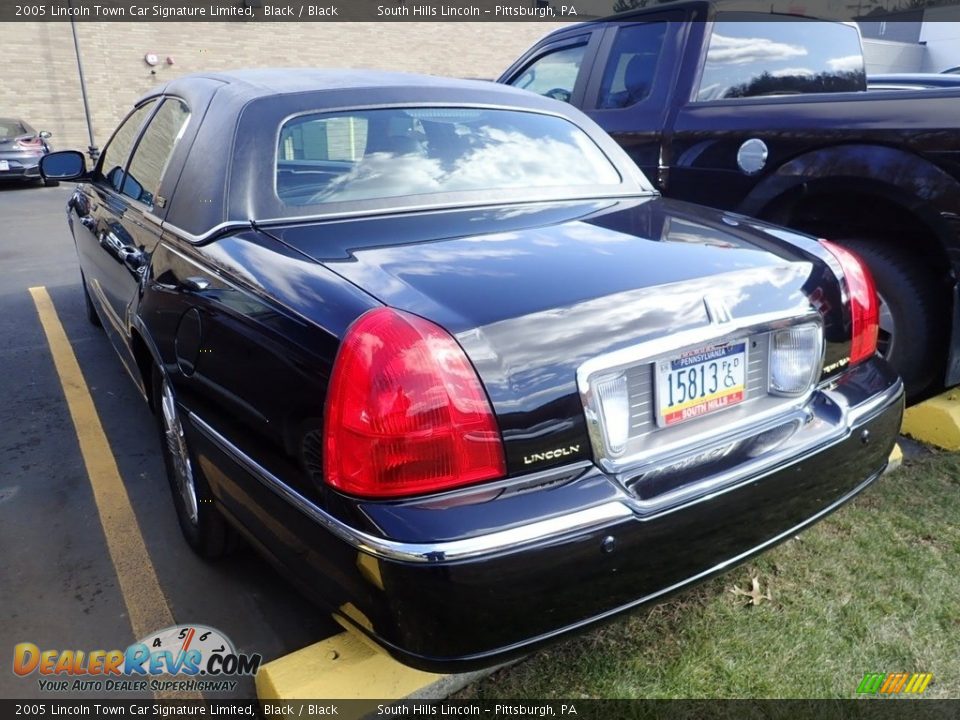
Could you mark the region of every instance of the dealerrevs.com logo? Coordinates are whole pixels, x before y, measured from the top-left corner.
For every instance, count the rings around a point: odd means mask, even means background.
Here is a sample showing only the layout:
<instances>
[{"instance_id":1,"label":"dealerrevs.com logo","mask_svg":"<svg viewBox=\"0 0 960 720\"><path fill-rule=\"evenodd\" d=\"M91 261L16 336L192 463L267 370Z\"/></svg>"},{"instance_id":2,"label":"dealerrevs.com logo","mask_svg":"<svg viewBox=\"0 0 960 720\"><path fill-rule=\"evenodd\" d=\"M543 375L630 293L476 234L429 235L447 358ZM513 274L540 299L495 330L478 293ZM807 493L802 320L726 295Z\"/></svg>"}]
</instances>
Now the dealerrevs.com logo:
<instances>
[{"instance_id":1,"label":"dealerrevs.com logo","mask_svg":"<svg viewBox=\"0 0 960 720\"><path fill-rule=\"evenodd\" d=\"M122 650L73 650L41 649L35 643L23 642L14 646L13 673L24 678L37 674L39 690L49 692L82 691L231 691L238 683L231 676L254 675L262 661L261 655L238 653L230 639L216 629L199 625L177 625L154 633Z\"/></svg>"}]
</instances>

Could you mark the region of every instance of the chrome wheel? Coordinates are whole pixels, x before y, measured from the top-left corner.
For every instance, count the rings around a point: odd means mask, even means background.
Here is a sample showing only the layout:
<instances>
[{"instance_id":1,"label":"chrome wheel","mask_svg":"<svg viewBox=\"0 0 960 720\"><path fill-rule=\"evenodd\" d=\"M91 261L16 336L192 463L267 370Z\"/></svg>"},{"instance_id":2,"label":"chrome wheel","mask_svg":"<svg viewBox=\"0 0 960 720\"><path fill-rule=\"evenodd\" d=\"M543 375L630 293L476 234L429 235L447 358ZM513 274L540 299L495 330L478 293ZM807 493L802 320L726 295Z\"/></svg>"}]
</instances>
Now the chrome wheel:
<instances>
[{"instance_id":1,"label":"chrome wheel","mask_svg":"<svg viewBox=\"0 0 960 720\"><path fill-rule=\"evenodd\" d=\"M163 379L161 390L161 411L164 436L171 461L172 470L176 486L182 500L185 513L190 522L195 526L198 521L198 503L194 475L184 434L173 393L168 380Z\"/></svg>"},{"instance_id":2,"label":"chrome wheel","mask_svg":"<svg viewBox=\"0 0 960 720\"><path fill-rule=\"evenodd\" d=\"M879 307L878 350L883 358L889 358L894 351L895 335L895 322L889 305L881 294L878 293Z\"/></svg>"}]
</instances>

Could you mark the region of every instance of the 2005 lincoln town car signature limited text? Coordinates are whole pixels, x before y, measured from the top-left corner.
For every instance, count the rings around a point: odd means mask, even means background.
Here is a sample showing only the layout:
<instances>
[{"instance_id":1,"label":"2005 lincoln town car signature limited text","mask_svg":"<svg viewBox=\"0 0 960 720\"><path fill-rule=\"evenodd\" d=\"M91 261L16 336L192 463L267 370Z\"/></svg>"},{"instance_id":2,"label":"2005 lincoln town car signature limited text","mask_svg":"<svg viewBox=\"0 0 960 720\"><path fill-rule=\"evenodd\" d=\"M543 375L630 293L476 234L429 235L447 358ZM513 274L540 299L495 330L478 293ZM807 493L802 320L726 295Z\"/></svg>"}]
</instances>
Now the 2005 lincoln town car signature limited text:
<instances>
[{"instance_id":1,"label":"2005 lincoln town car signature limited text","mask_svg":"<svg viewBox=\"0 0 960 720\"><path fill-rule=\"evenodd\" d=\"M869 485L885 468L902 417L902 382L876 354L877 303L871 277L845 248L737 215L662 199L614 141L578 110L545 97L489 83L361 71L265 70L181 77L145 96L117 129L92 170L77 152L50 153L41 163L45 178L79 181L67 208L92 322L101 325L156 415L178 520L189 545L207 558L223 554L240 533L341 621L407 664L446 672L488 665L727 569L824 517Z\"/></svg>"}]
</instances>

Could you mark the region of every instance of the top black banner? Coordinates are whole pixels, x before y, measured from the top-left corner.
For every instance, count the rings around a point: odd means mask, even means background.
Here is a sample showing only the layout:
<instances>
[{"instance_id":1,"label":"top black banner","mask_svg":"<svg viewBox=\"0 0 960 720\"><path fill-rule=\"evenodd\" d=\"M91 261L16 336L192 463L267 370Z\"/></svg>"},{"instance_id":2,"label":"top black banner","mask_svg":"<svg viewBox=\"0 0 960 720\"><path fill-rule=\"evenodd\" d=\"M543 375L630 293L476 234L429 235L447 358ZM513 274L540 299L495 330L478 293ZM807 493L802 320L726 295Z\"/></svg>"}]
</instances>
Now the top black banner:
<instances>
[{"instance_id":1,"label":"top black banner","mask_svg":"<svg viewBox=\"0 0 960 720\"><path fill-rule=\"evenodd\" d=\"M0 4L0 22L116 21L121 22L390 22L459 21L482 22L583 22L640 9L676 5L681 3L655 0L248 0L23 0L3 0ZM802 15L837 20L867 19L889 21L916 21L923 12L923 0L863 0L853 3L836 0L722 0L716 4L726 10ZM930 0L929 7L938 6L938 19L944 18L942 2ZM960 21L960 6L952 6L956 13L949 16Z\"/></svg>"}]
</instances>

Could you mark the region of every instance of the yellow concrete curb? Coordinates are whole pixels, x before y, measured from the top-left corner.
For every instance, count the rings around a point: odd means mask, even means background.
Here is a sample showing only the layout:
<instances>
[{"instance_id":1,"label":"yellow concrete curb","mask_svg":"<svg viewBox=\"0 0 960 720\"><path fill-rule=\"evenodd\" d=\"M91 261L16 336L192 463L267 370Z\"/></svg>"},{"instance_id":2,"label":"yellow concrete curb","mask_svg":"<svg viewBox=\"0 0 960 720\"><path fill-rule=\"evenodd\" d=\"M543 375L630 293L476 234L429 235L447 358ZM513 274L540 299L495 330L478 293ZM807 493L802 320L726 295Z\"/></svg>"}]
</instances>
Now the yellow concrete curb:
<instances>
[{"instance_id":1,"label":"yellow concrete curb","mask_svg":"<svg viewBox=\"0 0 960 720\"><path fill-rule=\"evenodd\" d=\"M960 451L960 391L953 390L909 408L905 411L902 429L903 433L921 442L952 451Z\"/></svg>"},{"instance_id":2,"label":"yellow concrete curb","mask_svg":"<svg viewBox=\"0 0 960 720\"><path fill-rule=\"evenodd\" d=\"M888 458L888 464L884 474L895 471L901 467L904 455L902 450L899 444L895 444Z\"/></svg>"},{"instance_id":3,"label":"yellow concrete curb","mask_svg":"<svg viewBox=\"0 0 960 720\"><path fill-rule=\"evenodd\" d=\"M401 699L417 694L449 676L416 670L399 663L383 653L375 651L353 633L343 632L261 666L256 677L257 697L262 701L310 699L378 699L382 700Z\"/></svg>"}]
</instances>

